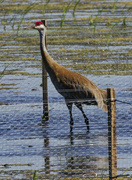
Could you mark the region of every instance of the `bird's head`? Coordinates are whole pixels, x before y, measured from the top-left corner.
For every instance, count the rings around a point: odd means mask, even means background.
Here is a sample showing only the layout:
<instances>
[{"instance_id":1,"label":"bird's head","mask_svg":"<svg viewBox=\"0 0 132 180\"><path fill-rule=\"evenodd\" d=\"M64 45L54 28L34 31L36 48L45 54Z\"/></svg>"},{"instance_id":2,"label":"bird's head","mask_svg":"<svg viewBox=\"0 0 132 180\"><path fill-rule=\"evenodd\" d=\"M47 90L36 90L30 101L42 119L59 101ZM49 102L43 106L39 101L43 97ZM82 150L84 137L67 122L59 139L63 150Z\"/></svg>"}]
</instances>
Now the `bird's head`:
<instances>
[{"instance_id":1,"label":"bird's head","mask_svg":"<svg viewBox=\"0 0 132 180\"><path fill-rule=\"evenodd\" d=\"M40 21L36 22L32 27L34 29L39 30L37 31L45 30L45 28L44 24Z\"/></svg>"}]
</instances>

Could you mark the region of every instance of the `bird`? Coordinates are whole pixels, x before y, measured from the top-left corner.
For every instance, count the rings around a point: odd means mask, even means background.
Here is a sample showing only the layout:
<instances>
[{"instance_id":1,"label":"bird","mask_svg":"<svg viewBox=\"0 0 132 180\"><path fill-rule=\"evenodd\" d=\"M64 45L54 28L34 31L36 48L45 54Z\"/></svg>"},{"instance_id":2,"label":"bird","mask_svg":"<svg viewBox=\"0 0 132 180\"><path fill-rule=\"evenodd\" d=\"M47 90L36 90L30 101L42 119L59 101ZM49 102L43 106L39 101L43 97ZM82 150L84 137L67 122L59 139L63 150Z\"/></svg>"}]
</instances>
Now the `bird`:
<instances>
[{"instance_id":1,"label":"bird","mask_svg":"<svg viewBox=\"0 0 132 180\"><path fill-rule=\"evenodd\" d=\"M89 120L85 114L82 107L83 104L90 105L96 105L100 108L107 112L108 111L107 106L107 91L96 86L92 81L80 74L76 72L72 71L57 63L49 54L45 45L46 28L44 25L41 21L37 21L32 27L32 29L38 30L40 37L40 48L42 59L43 62L47 72L56 90L64 97L66 105L69 111L70 119L70 132L74 131L73 130L73 125L74 123L72 114L72 110L73 104L82 112L86 125L87 129L88 132L89 130Z\"/></svg>"}]
</instances>

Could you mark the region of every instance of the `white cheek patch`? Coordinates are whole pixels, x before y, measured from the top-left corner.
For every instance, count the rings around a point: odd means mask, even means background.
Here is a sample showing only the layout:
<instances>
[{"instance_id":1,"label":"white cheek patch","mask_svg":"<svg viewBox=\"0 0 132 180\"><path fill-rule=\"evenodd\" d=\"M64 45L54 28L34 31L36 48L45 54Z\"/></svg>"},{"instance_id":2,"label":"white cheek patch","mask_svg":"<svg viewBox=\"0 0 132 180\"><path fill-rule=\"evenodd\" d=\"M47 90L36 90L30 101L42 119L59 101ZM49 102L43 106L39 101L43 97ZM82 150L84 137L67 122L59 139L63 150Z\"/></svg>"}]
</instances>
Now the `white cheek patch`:
<instances>
[{"instance_id":1,"label":"white cheek patch","mask_svg":"<svg viewBox=\"0 0 132 180\"><path fill-rule=\"evenodd\" d=\"M43 28L44 28L44 24L43 26L42 24L38 27Z\"/></svg>"}]
</instances>

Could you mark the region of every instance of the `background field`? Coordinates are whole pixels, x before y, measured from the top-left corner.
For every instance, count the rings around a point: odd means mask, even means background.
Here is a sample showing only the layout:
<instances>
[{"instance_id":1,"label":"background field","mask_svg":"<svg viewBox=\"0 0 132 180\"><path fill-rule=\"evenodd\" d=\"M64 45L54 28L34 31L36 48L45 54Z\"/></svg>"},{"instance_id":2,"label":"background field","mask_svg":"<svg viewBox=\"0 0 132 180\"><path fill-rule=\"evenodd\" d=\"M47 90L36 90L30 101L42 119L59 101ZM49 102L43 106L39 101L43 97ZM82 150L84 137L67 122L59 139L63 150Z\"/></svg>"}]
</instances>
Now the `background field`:
<instances>
[{"instance_id":1,"label":"background field","mask_svg":"<svg viewBox=\"0 0 132 180\"><path fill-rule=\"evenodd\" d=\"M73 135L71 136L69 132L69 114L63 98L55 90L49 78L48 77L49 101L49 108L50 118L49 122L42 123L42 108L41 65L41 58L39 46L39 36L38 32L31 30L24 30L24 28L31 25L35 22L43 19L47 19L47 49L56 62L68 68L85 76L94 82L98 86L102 88L115 88L117 99L130 103L132 102L132 17L132 2L123 0L117 1L107 1L103 0L91 1L87 0L83 1L62 1L22 0L12 1L4 0L0 2L0 19L1 23L0 30L0 42L1 46L0 53L0 153L0 179L32 179L35 170L37 170L37 179L61 179L59 178L79 179L97 177L103 178L108 177L108 153L107 120L107 114L96 107L83 106L85 111L90 120L90 132L87 134L85 123L81 114L74 106L73 110L74 122ZM132 105L117 102L117 160L118 174L125 172L125 170L129 180L132 175Z\"/></svg>"}]
</instances>

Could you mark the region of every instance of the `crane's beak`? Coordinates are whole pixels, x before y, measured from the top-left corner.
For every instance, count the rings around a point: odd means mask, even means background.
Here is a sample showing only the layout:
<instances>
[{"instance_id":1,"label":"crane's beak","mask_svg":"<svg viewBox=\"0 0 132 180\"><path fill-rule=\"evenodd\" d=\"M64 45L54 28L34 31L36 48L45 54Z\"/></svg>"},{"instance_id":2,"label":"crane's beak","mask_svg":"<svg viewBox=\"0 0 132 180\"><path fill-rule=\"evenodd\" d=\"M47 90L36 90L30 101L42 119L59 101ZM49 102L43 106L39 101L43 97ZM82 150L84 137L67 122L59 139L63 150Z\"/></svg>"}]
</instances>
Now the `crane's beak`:
<instances>
[{"instance_id":1,"label":"crane's beak","mask_svg":"<svg viewBox=\"0 0 132 180\"><path fill-rule=\"evenodd\" d=\"M33 26L25 27L24 30L31 29L35 29L35 25L31 25Z\"/></svg>"}]
</instances>

